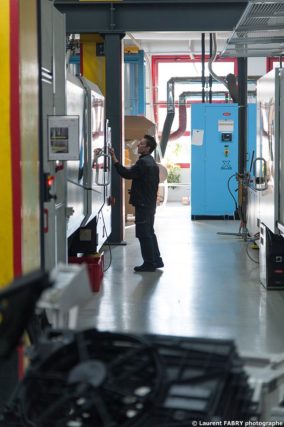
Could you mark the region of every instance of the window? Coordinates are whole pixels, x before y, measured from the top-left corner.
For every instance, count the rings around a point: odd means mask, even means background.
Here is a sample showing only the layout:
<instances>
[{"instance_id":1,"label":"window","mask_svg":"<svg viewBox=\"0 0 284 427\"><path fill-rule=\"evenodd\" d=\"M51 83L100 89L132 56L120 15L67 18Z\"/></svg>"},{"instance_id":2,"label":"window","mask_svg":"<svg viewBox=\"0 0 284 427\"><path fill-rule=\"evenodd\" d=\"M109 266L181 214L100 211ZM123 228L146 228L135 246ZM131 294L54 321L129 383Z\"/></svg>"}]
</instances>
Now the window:
<instances>
[{"instance_id":1,"label":"window","mask_svg":"<svg viewBox=\"0 0 284 427\"><path fill-rule=\"evenodd\" d=\"M202 88L201 78L202 72L202 67L201 56L195 56L194 60L188 56L152 56L152 63L153 85L155 119L158 125L158 133L161 135L167 113L167 82L174 77L181 77L192 78L192 81L184 83L175 83L174 89L175 115L172 127L171 133L177 130L179 125L179 113L178 109L179 97L181 93L190 91L201 92ZM201 94L187 99L187 122L185 135L176 140L170 140L168 144L165 156L167 161L171 163L190 163L190 129L191 125L190 120L191 116L190 111L190 102L200 102L202 99ZM228 59L223 59L213 64L213 70L219 76L224 77L230 73L236 74L237 62L235 59ZM212 92L225 90L224 85L215 81L212 84ZM205 65L205 75L207 83L207 93L209 89L208 84L209 69L208 71L208 62L209 58L207 55ZM213 102L224 102L224 97L213 97Z\"/></svg>"}]
</instances>

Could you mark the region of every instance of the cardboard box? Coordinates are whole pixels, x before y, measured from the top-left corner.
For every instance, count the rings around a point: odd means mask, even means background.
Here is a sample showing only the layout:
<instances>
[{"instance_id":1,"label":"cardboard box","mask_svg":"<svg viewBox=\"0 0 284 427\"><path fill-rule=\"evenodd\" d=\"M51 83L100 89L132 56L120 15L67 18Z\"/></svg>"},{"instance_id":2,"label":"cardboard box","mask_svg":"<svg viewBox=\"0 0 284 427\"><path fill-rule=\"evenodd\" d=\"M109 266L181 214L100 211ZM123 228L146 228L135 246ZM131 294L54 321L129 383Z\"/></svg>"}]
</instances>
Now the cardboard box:
<instances>
[{"instance_id":1,"label":"cardboard box","mask_svg":"<svg viewBox=\"0 0 284 427\"><path fill-rule=\"evenodd\" d=\"M144 116L125 116L125 166L130 166L136 163L137 159L138 159L137 146L139 142L144 135L148 134L155 137L155 124ZM129 215L132 219L135 211L133 206L129 204L129 190L131 187L132 180L125 180L125 218L126 222Z\"/></svg>"},{"instance_id":2,"label":"cardboard box","mask_svg":"<svg viewBox=\"0 0 284 427\"><path fill-rule=\"evenodd\" d=\"M125 141L129 141L137 139L141 139L144 135L145 134L149 134L153 136L155 136L155 124L144 116L125 116Z\"/></svg>"}]
</instances>

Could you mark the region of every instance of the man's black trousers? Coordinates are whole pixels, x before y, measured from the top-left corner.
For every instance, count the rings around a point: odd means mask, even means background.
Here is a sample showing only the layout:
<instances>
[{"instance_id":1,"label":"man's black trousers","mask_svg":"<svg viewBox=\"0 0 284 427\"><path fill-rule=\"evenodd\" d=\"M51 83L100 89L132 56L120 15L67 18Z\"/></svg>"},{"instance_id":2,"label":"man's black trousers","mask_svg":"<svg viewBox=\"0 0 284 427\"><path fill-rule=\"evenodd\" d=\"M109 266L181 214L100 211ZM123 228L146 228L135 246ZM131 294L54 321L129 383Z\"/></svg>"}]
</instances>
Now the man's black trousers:
<instances>
[{"instance_id":1,"label":"man's black trousers","mask_svg":"<svg viewBox=\"0 0 284 427\"><path fill-rule=\"evenodd\" d=\"M155 216L156 206L152 207L147 207L135 206L135 213L136 236L139 240L141 248L141 252L144 264L151 267L158 263L160 259L160 253L157 240L154 229L154 222Z\"/></svg>"}]
</instances>

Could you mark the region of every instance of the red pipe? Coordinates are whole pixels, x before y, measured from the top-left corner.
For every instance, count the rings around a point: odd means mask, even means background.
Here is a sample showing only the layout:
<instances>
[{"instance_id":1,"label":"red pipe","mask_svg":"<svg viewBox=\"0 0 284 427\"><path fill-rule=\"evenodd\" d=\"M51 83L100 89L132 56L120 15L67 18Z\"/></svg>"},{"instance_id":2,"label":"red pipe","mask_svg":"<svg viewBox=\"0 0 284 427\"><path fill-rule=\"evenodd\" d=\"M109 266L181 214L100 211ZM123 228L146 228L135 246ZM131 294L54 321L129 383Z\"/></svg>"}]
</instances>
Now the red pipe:
<instances>
[{"instance_id":1,"label":"red pipe","mask_svg":"<svg viewBox=\"0 0 284 427\"><path fill-rule=\"evenodd\" d=\"M183 136L186 130L187 120L187 116L186 105L184 102L183 104L179 104L179 125L178 129L169 135L169 141L171 140L175 140Z\"/></svg>"}]
</instances>

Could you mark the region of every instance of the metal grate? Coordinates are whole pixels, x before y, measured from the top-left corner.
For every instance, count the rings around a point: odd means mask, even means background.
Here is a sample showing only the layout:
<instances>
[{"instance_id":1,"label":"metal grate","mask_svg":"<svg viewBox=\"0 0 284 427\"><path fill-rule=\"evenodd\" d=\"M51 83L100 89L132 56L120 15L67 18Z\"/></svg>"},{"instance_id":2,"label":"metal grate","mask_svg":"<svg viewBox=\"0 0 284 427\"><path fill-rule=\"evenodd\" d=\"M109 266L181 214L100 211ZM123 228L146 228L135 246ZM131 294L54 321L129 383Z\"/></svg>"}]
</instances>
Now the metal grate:
<instances>
[{"instance_id":1,"label":"metal grate","mask_svg":"<svg viewBox=\"0 0 284 427\"><path fill-rule=\"evenodd\" d=\"M284 0L277 1L269 0L250 0L241 18L232 34L228 40L226 45L221 55L222 57L275 56L284 54Z\"/></svg>"}]
</instances>

